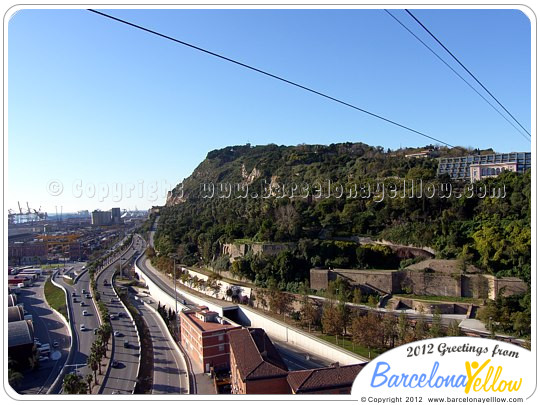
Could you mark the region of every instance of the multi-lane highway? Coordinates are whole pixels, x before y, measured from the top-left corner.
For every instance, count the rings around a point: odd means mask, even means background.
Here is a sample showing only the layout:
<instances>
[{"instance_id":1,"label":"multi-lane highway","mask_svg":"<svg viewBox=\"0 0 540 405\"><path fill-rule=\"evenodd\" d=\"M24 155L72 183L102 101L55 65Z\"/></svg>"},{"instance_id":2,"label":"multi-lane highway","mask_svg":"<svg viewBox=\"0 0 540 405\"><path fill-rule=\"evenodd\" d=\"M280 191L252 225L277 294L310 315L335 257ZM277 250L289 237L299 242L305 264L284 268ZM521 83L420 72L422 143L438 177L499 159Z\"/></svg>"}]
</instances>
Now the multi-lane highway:
<instances>
[{"instance_id":1,"label":"multi-lane highway","mask_svg":"<svg viewBox=\"0 0 540 405\"><path fill-rule=\"evenodd\" d=\"M100 393L107 394L132 394L134 390L138 374L140 361L139 352L140 349L136 327L126 310L118 298L112 286L113 282L113 277L116 270L117 263L122 263L123 265L136 254L133 243L122 256L117 261L113 261L106 267L102 270L96 278L97 289L101 296L101 300L107 307L111 316L111 324L113 331L113 351L111 355L111 365L103 378L104 379Z\"/></svg>"},{"instance_id":2,"label":"multi-lane highway","mask_svg":"<svg viewBox=\"0 0 540 405\"><path fill-rule=\"evenodd\" d=\"M50 344L51 350L51 354L49 360L41 361L38 369L26 374L17 391L24 394L42 394L46 393L53 383L64 365L68 356L70 345L70 335L68 329L60 316L51 310L44 296L44 287L46 276L41 276L40 279L34 281L33 286L22 289L17 298L19 303L24 304L24 307L28 314L32 316L35 336L41 344ZM57 349L53 345L54 341L59 343Z\"/></svg>"},{"instance_id":3,"label":"multi-lane highway","mask_svg":"<svg viewBox=\"0 0 540 405\"><path fill-rule=\"evenodd\" d=\"M152 394L176 394L187 393L189 389L189 380L187 372L187 366L184 358L170 334L164 322L161 317L156 311L154 306L144 302L144 297L140 297L132 301L134 305L143 317L149 329L153 346L153 381ZM138 235L134 235L134 245L140 253L147 247L144 239Z\"/></svg>"},{"instance_id":4,"label":"multi-lane highway","mask_svg":"<svg viewBox=\"0 0 540 405\"><path fill-rule=\"evenodd\" d=\"M94 334L94 329L99 327L99 319L97 315L97 310L91 298L87 298L86 294L90 294L90 278L87 270L78 279L74 285L67 284L61 276L55 277L55 281L62 285L68 293L68 299L70 306L70 313L71 321L75 334L73 341L74 347L74 352L69 364L66 365L66 372L71 372L75 371L82 376L93 372L86 364L90 349L96 337ZM85 310L87 315L82 315ZM81 328L84 324L84 330Z\"/></svg>"}]
</instances>

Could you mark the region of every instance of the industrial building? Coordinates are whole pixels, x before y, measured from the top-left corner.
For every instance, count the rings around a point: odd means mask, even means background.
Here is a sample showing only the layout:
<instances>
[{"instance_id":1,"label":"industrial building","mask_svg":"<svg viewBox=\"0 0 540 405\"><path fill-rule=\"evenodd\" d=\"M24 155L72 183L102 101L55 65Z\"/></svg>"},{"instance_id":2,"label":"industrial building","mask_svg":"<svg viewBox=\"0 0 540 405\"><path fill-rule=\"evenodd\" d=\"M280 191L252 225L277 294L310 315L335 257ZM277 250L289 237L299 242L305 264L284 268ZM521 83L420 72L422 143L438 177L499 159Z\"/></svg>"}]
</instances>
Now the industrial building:
<instances>
[{"instance_id":1,"label":"industrial building","mask_svg":"<svg viewBox=\"0 0 540 405\"><path fill-rule=\"evenodd\" d=\"M105 211L97 210L92 211L91 216L91 224L97 226L106 226L116 224L120 224L122 221L121 216L121 212L120 208L113 208L109 211Z\"/></svg>"},{"instance_id":2,"label":"industrial building","mask_svg":"<svg viewBox=\"0 0 540 405\"><path fill-rule=\"evenodd\" d=\"M30 360L33 356L34 344L34 331L32 321L21 320L8 323L8 356L19 365L19 367L23 368L31 363Z\"/></svg>"}]
</instances>

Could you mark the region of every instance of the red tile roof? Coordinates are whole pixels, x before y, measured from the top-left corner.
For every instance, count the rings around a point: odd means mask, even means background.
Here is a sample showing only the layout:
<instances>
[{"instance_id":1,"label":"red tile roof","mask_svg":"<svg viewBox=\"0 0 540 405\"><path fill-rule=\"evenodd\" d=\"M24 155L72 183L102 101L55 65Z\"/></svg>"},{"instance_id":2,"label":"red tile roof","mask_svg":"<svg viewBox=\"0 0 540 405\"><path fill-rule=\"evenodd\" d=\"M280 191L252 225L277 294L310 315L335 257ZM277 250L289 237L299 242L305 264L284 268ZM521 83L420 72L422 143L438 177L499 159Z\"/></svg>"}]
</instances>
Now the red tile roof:
<instances>
[{"instance_id":1,"label":"red tile roof","mask_svg":"<svg viewBox=\"0 0 540 405\"><path fill-rule=\"evenodd\" d=\"M195 326L200 330L204 332L212 331L225 330L237 327L228 323L223 324L216 322L205 322L197 318L195 313L187 313L183 312L182 314Z\"/></svg>"},{"instance_id":2,"label":"red tile roof","mask_svg":"<svg viewBox=\"0 0 540 405\"><path fill-rule=\"evenodd\" d=\"M288 374L288 369L281 357L263 329L255 328L251 328L247 329L243 328L228 332L231 351L231 355L234 355L237 367L242 380L251 380L284 376Z\"/></svg>"},{"instance_id":3,"label":"red tile roof","mask_svg":"<svg viewBox=\"0 0 540 405\"><path fill-rule=\"evenodd\" d=\"M326 390L338 388L351 387L356 377L365 364L359 364L355 365L340 366L309 370L294 371L289 373L287 380L294 393L305 393L313 391Z\"/></svg>"}]
</instances>

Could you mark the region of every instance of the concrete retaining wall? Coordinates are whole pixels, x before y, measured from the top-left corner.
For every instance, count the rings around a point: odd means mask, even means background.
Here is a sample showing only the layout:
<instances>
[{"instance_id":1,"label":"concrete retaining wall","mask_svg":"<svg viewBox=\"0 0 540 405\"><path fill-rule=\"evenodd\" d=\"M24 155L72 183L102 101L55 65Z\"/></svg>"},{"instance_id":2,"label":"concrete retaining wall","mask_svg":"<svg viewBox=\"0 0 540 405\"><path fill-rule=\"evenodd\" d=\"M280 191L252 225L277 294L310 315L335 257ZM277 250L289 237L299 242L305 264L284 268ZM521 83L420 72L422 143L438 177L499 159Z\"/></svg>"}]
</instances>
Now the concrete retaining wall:
<instances>
[{"instance_id":1,"label":"concrete retaining wall","mask_svg":"<svg viewBox=\"0 0 540 405\"><path fill-rule=\"evenodd\" d=\"M369 361L367 359L340 348L332 345L325 341L307 333L271 318L265 316L243 305L238 308L239 318L248 325L264 329L267 334L272 338L283 341L300 348L308 353L338 362L342 365L356 364Z\"/></svg>"},{"instance_id":2,"label":"concrete retaining wall","mask_svg":"<svg viewBox=\"0 0 540 405\"><path fill-rule=\"evenodd\" d=\"M265 316L243 305L238 305L237 313L239 321L242 325L263 328L270 337L297 346L303 350L318 356L338 362L343 365L363 363L368 360L331 344L323 340L271 318ZM171 297L161 289L147 277L143 274L136 261L135 266L135 270L141 279L145 281L152 296L163 304L167 304L174 308L174 297ZM199 305L206 305L210 310L218 312L220 316L224 316L223 311L229 309L233 309L237 306L224 301L222 306L190 293L183 290L178 290L179 294L189 300ZM183 306L179 304L179 308L186 308Z\"/></svg>"}]
</instances>

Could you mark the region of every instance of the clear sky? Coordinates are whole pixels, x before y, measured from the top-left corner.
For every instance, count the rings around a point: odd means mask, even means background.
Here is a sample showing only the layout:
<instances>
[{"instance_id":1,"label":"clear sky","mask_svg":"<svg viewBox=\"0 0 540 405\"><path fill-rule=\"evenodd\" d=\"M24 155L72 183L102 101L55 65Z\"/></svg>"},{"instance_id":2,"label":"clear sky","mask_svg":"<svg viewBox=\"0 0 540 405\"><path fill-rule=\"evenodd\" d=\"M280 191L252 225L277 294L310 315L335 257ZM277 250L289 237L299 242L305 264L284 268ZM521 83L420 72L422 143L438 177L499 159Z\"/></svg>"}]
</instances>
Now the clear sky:
<instances>
[{"instance_id":1,"label":"clear sky","mask_svg":"<svg viewBox=\"0 0 540 405\"><path fill-rule=\"evenodd\" d=\"M431 141L346 107L240 67L83 10L21 10L9 21L8 70L8 171L7 208L16 209L17 202L54 213L56 206L64 212L82 209L143 208L163 204L165 192L189 175L211 149L238 144L281 144L359 142L391 148L426 145ZM407 125L453 145L492 148L501 152L530 150L530 143L415 39L382 10L100 10L132 22L253 65ZM486 85L530 132L531 112L530 21L518 10L415 10L416 16ZM456 68L456 65L402 9L392 12Z\"/></svg>"}]
</instances>

